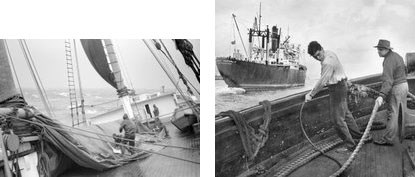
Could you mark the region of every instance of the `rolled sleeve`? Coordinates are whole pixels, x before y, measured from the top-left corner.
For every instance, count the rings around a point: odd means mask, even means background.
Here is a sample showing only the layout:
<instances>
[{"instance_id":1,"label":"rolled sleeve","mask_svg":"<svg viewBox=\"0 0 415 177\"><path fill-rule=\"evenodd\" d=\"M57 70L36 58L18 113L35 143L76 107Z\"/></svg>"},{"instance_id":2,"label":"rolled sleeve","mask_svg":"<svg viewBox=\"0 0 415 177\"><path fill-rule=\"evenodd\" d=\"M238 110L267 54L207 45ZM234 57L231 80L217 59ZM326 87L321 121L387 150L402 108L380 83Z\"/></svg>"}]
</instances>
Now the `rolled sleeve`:
<instances>
[{"instance_id":1,"label":"rolled sleeve","mask_svg":"<svg viewBox=\"0 0 415 177\"><path fill-rule=\"evenodd\" d=\"M324 87L329 80L330 78L333 74L334 70L334 66L330 64L325 64L323 65L322 66L322 71L320 79L318 81L312 90L310 96L313 97Z\"/></svg>"}]
</instances>

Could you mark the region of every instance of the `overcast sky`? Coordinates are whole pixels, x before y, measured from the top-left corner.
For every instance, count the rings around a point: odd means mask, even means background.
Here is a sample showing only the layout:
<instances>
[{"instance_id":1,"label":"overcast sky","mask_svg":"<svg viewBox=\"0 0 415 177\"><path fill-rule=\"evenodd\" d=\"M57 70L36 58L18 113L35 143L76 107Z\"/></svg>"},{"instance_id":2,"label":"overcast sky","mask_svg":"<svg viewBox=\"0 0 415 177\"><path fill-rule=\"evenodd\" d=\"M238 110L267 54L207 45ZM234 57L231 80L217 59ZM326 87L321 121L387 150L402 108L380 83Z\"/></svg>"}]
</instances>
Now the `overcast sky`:
<instances>
[{"instance_id":1,"label":"overcast sky","mask_svg":"<svg viewBox=\"0 0 415 177\"><path fill-rule=\"evenodd\" d=\"M116 51L124 65L125 69L134 89L160 89L163 84L167 88L174 88L167 76L143 42L137 38L136 40L113 40L116 47ZM42 40L26 40L30 51L38 72L44 85L45 89L67 88L67 75L64 40L52 39L54 40ZM83 88L96 88L111 89L112 87L108 84L97 74L87 58L84 52L79 40L76 40L80 65L81 79ZM13 60L15 64L19 79L23 88L35 88L33 80L19 44L17 40L7 40ZM163 40L182 72L186 75L197 88L199 85L190 68L185 64L182 56L176 48L172 40ZM191 40L196 54L200 59L199 45L199 40ZM174 73L175 79L179 79L176 72L171 66L171 71Z\"/></svg>"},{"instance_id":2,"label":"overcast sky","mask_svg":"<svg viewBox=\"0 0 415 177\"><path fill-rule=\"evenodd\" d=\"M391 46L405 59L406 52L415 52L415 1L411 0L402 0L398 1L386 0L364 0L360 1L340 0L262 0L262 24L271 26L277 24L277 26L282 27L282 34L286 36L288 25L291 38L291 42L300 44L306 50L309 42L316 39L324 48L335 52L338 56L345 69L347 76L351 78L382 72L382 63L383 59L378 56L376 49L372 47L377 44L379 39L387 39L391 41ZM229 56L230 41L233 40L232 29L233 22L231 16L233 12L236 16L246 46L248 42L247 28L252 27L254 18L259 11L259 1L253 0L242 1L232 0L221 0L216 2L216 7L215 56ZM318 78L320 73L320 64L315 60L307 56L304 62L309 69L307 74L309 78ZM236 41L240 44L239 36L236 32ZM242 52L242 47L239 46Z\"/></svg>"}]
</instances>

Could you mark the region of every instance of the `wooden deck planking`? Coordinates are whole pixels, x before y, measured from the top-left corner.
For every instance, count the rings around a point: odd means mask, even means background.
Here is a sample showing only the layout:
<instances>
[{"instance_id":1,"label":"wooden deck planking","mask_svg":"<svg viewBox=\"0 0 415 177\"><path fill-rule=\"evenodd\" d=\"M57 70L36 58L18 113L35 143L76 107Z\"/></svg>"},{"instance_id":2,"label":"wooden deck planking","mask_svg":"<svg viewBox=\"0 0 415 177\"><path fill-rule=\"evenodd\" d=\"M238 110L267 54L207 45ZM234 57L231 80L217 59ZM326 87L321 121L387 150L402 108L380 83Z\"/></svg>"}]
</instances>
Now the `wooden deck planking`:
<instances>
[{"instance_id":1,"label":"wooden deck planking","mask_svg":"<svg viewBox=\"0 0 415 177\"><path fill-rule=\"evenodd\" d=\"M397 140L393 146L381 146L373 144L374 143L365 144L359 153L358 158L353 163L350 168L350 176L375 177L402 176L402 153L403 147ZM374 138L377 139L381 137L384 131L373 131Z\"/></svg>"},{"instance_id":2,"label":"wooden deck planking","mask_svg":"<svg viewBox=\"0 0 415 177\"><path fill-rule=\"evenodd\" d=\"M93 177L91 176L109 177L118 176L133 177L175 177L179 176L184 177L195 177L200 176L200 164L196 164L166 157L160 155L152 154L151 156L143 160L135 161L120 167L101 172L83 168L73 169L60 176L69 177ZM190 147L199 147L199 138L195 138L193 134L188 134L182 133L170 123L166 123L167 128L171 137L170 139L163 143L171 145ZM200 162L200 154L199 150L192 150L167 147L157 152L159 153L190 160Z\"/></svg>"},{"instance_id":3,"label":"wooden deck planking","mask_svg":"<svg viewBox=\"0 0 415 177\"><path fill-rule=\"evenodd\" d=\"M406 151L406 146L411 146L414 151L415 149L415 141L411 140L405 140L402 144L396 139L393 146L381 146L370 143L364 145L356 158L346 171L346 176L355 177L394 177L403 176L404 174L415 173L414 168L410 166L407 154L401 154ZM340 168L331 160L323 156L320 156L298 169L289 175L291 177L318 176L329 176ZM336 152L337 147L327 153L327 154L337 159L342 164L348 159L351 154L350 152ZM380 139L382 136L385 130L379 130L370 132L374 139ZM377 119L381 121L385 121L385 116L384 112L380 112L377 116ZM403 159L405 163L402 163ZM269 176L273 176L271 173Z\"/></svg>"},{"instance_id":4,"label":"wooden deck planking","mask_svg":"<svg viewBox=\"0 0 415 177\"><path fill-rule=\"evenodd\" d=\"M403 146L396 141L394 146L391 147L387 146L379 146L372 143L366 144L362 146L364 147L360 150L359 154L347 170L347 175L351 177L389 177L402 176L403 173L402 168L402 154ZM300 177L309 176L310 174L314 174L311 176L328 176L332 174L339 169L338 165L337 165L331 160L323 156L319 156L319 157L313 160L302 167L301 167L288 176L293 177ZM327 153L327 154L337 159L341 163L343 164L351 154L350 152L336 152L337 147ZM371 131L375 138L378 138L382 135L383 131Z\"/></svg>"}]
</instances>

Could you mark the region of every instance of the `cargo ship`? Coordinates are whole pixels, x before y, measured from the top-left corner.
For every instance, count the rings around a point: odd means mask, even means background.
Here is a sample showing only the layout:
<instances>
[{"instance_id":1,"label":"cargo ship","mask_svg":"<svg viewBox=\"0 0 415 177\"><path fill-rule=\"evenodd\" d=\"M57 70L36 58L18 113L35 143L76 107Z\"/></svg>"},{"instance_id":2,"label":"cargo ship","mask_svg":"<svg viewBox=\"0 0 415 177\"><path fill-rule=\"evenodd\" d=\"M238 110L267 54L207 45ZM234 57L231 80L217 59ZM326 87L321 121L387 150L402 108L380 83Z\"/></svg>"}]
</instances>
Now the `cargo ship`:
<instances>
[{"instance_id":1,"label":"cargo ship","mask_svg":"<svg viewBox=\"0 0 415 177\"><path fill-rule=\"evenodd\" d=\"M225 82L230 87L238 87L247 90L269 90L281 88L285 88L299 86L304 86L307 68L299 63L301 56L304 56L304 52L298 44L291 44L289 35L288 34L282 42L281 38L281 29L276 26L272 26L271 32L267 24L265 29L261 31L261 15L259 15L259 25L256 25L256 17L253 27L249 29L249 38L248 51L243 42L236 19L236 15L232 14L235 25L239 33L240 38L245 54L241 53L239 49L234 48L232 56L222 57L216 57L216 64L220 74ZM234 40L230 43L235 46L236 40Z\"/></svg>"}]
</instances>

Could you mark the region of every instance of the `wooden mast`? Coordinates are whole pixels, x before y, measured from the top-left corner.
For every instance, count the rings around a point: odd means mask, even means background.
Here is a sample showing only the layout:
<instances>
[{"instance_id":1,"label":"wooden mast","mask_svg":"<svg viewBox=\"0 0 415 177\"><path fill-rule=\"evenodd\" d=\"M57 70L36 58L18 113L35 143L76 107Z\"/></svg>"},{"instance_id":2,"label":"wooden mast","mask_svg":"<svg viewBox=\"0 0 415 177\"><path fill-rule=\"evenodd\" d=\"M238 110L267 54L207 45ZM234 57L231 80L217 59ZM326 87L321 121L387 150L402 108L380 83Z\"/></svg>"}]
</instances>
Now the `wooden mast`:
<instances>
[{"instance_id":1,"label":"wooden mast","mask_svg":"<svg viewBox=\"0 0 415 177\"><path fill-rule=\"evenodd\" d=\"M112 41L109 39L104 39L103 41L104 43L108 58L110 67L111 67L117 86L117 91L119 96L123 103L123 107L124 111L128 116L129 118L133 118L134 114L131 105L131 100L128 91L128 89L124 83L124 80L121 71L118 61L118 60Z\"/></svg>"}]
</instances>

